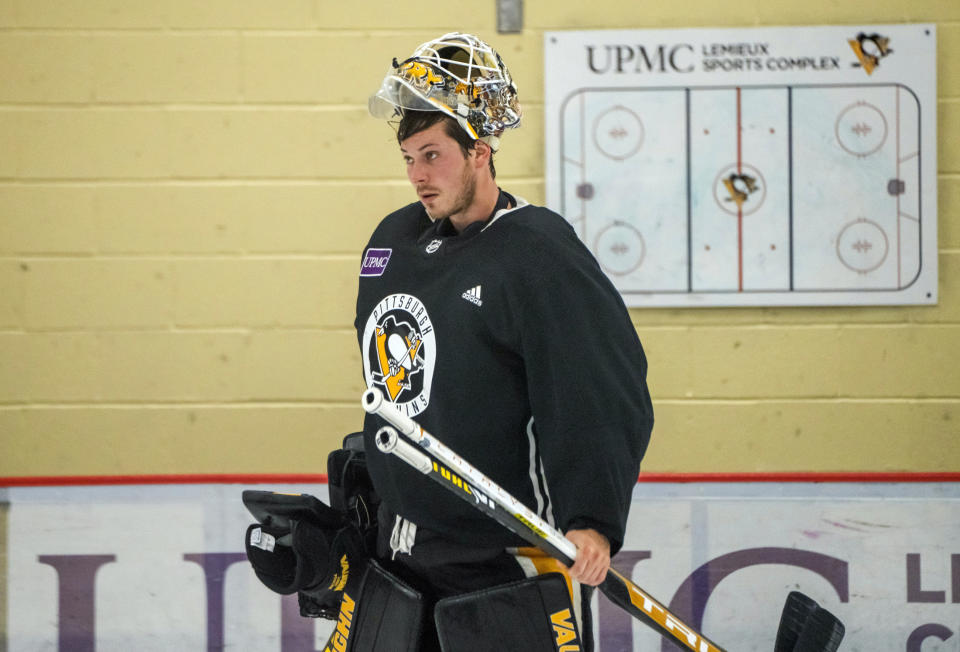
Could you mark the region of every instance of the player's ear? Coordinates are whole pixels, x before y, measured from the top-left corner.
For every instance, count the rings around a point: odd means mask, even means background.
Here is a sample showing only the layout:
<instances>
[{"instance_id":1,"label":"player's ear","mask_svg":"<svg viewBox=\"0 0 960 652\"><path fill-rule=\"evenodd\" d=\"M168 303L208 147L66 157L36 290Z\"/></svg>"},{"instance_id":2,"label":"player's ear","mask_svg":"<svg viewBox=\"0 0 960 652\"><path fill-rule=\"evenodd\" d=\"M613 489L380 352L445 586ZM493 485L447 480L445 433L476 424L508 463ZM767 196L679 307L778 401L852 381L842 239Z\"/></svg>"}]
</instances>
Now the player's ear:
<instances>
[{"instance_id":1,"label":"player's ear","mask_svg":"<svg viewBox=\"0 0 960 652\"><path fill-rule=\"evenodd\" d=\"M492 149L488 144L481 140L476 140L473 145L474 157L474 164L476 168L488 167L490 158L492 155Z\"/></svg>"}]
</instances>

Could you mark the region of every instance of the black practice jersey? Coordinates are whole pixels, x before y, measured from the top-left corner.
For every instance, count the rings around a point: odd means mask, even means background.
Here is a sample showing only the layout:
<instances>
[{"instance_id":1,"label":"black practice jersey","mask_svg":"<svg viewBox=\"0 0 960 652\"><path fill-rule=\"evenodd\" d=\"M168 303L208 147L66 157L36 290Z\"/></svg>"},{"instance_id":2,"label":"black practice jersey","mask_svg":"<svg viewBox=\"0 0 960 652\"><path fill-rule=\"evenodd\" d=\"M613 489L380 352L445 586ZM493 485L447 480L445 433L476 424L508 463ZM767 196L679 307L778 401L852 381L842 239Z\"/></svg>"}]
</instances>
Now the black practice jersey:
<instances>
[{"instance_id":1,"label":"black practice jersey","mask_svg":"<svg viewBox=\"0 0 960 652\"><path fill-rule=\"evenodd\" d=\"M447 220L432 222L418 201L387 216L374 232L363 255L355 321L366 385L379 388L391 402L485 474L561 530L589 526L608 536L615 552L621 545L632 492L654 421L646 380L647 361L622 299L568 223L552 211L523 202L457 234ZM369 469L378 492L390 511L458 543L497 546L523 545L513 534L400 461L377 450L372 437L382 424L377 416L367 415L364 427ZM502 192L498 207L518 202Z\"/></svg>"}]
</instances>

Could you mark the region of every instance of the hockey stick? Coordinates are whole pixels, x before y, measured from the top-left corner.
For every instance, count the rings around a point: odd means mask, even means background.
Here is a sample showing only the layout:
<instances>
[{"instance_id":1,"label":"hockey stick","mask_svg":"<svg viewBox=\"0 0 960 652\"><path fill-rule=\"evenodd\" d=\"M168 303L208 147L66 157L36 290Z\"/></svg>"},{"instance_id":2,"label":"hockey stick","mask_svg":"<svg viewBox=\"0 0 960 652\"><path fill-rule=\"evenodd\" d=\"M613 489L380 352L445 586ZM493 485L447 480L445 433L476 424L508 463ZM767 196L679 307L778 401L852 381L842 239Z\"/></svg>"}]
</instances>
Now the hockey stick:
<instances>
[{"instance_id":1,"label":"hockey stick","mask_svg":"<svg viewBox=\"0 0 960 652\"><path fill-rule=\"evenodd\" d=\"M467 462L386 401L379 390L372 388L363 393L362 406L369 413L378 415L391 425L379 429L376 435L377 446L383 452L393 454L529 542L568 566L574 563L577 551L574 544L522 503ZM686 624L659 602L611 567L599 588L609 600L663 636L674 641L695 652L725 652L720 648ZM420 450L399 436L397 430L417 444Z\"/></svg>"}]
</instances>

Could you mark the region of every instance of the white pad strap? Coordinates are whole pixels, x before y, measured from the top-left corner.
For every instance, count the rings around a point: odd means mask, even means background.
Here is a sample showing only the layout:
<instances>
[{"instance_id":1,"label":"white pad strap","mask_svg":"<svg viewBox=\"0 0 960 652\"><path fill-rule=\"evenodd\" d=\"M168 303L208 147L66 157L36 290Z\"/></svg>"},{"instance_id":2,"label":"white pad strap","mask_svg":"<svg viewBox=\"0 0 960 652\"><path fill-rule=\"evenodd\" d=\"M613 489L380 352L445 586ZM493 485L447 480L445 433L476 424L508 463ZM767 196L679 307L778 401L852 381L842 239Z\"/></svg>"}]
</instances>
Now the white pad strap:
<instances>
[{"instance_id":1,"label":"white pad strap","mask_svg":"<svg viewBox=\"0 0 960 652\"><path fill-rule=\"evenodd\" d=\"M397 515L395 521L390 540L390 546L392 553L391 559L395 559L397 553L412 554L412 550L414 545L417 529L416 524Z\"/></svg>"}]
</instances>

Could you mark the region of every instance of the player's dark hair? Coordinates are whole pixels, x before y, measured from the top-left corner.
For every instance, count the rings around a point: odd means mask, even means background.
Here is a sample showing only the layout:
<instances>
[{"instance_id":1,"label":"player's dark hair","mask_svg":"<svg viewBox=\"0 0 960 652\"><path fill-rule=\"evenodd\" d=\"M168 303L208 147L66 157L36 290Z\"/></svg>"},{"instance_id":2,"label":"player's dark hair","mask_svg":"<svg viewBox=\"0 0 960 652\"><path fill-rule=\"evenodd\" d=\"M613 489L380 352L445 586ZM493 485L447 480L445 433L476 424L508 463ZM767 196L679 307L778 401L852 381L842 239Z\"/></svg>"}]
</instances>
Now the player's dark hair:
<instances>
[{"instance_id":1,"label":"player's dark hair","mask_svg":"<svg viewBox=\"0 0 960 652\"><path fill-rule=\"evenodd\" d=\"M397 126L397 142L401 145L404 140L439 123L443 123L445 133L456 141L465 157L475 148L477 141L471 138L463 128L458 124L456 120L439 111L429 111L409 110L404 112L402 117ZM492 177L497 177L493 159L493 153L492 148L489 163L489 167Z\"/></svg>"}]
</instances>

